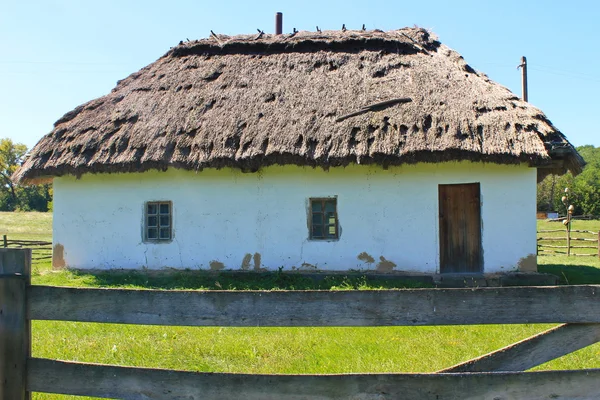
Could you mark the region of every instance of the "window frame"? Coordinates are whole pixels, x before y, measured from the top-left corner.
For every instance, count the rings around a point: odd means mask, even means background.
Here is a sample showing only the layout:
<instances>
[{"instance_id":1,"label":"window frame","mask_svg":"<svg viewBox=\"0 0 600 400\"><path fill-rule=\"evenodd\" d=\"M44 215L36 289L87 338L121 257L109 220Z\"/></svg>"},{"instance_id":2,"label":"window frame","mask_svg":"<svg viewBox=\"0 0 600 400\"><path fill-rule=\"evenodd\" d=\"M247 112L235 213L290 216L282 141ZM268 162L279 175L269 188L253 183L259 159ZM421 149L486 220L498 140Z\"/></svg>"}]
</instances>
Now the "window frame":
<instances>
[{"instance_id":1,"label":"window frame","mask_svg":"<svg viewBox=\"0 0 600 400\"><path fill-rule=\"evenodd\" d=\"M312 197L308 199L308 221L309 231L308 240L321 242L334 241L338 241L340 238L340 229L338 209L337 200L337 196L330 197ZM329 236L325 235L326 229L332 224L326 223L325 202L334 202L335 233L335 236ZM319 213L322 215L322 221L321 225L323 229L323 237L315 237L313 233L313 215ZM314 212L313 207L313 202L321 202L321 212Z\"/></svg>"},{"instance_id":2,"label":"window frame","mask_svg":"<svg viewBox=\"0 0 600 400\"><path fill-rule=\"evenodd\" d=\"M143 218L143 222L142 226L143 230L143 241L146 243L170 243L173 239L173 203L169 200L154 200L144 202ZM161 238L160 235L161 230L160 217L168 215L169 219L169 223L168 227L169 231L169 238ZM156 238L149 238L148 232L150 228L155 228L157 230L157 234ZM169 206L169 210L168 214L161 214L160 210L160 206L166 204ZM148 219L153 216L157 217L157 221L155 226L149 226ZM147 211L150 205L156 205L156 214L151 214ZM163 226L162 229L167 228Z\"/></svg>"}]
</instances>

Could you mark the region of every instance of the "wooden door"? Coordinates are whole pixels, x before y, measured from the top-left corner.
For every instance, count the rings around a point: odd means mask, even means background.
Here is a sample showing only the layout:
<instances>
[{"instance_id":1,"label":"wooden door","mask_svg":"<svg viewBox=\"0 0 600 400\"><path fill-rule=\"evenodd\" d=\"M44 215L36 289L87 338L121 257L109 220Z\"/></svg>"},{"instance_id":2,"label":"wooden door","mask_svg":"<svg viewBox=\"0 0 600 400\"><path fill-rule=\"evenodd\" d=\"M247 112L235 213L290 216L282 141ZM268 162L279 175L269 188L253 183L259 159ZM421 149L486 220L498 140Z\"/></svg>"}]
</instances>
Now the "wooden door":
<instances>
[{"instance_id":1,"label":"wooden door","mask_svg":"<svg viewBox=\"0 0 600 400\"><path fill-rule=\"evenodd\" d=\"M476 183L466 184L439 185L439 223L440 245L440 273L474 273L483 271L481 236L480 184Z\"/></svg>"}]
</instances>

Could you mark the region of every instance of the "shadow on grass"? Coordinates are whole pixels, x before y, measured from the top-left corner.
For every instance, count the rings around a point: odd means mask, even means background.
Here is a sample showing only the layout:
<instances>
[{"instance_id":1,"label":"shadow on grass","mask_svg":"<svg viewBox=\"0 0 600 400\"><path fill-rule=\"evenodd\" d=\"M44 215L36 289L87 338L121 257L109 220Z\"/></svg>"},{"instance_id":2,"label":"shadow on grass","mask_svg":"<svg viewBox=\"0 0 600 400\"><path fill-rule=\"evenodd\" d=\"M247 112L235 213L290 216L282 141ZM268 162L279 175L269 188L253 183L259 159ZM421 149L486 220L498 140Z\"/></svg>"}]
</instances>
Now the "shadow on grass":
<instances>
[{"instance_id":1,"label":"shadow on grass","mask_svg":"<svg viewBox=\"0 0 600 400\"><path fill-rule=\"evenodd\" d=\"M538 272L552 274L558 276L560 284L578 285L581 284L600 284L600 269L585 265L572 265L550 264L538 265Z\"/></svg>"},{"instance_id":2,"label":"shadow on grass","mask_svg":"<svg viewBox=\"0 0 600 400\"><path fill-rule=\"evenodd\" d=\"M94 281L92 286L153 289L253 290L336 290L414 288L434 287L433 283L422 277L377 277L365 275L345 275L305 274L278 272L218 272L196 271L112 271L72 271L76 275L82 277L91 277Z\"/></svg>"}]
</instances>

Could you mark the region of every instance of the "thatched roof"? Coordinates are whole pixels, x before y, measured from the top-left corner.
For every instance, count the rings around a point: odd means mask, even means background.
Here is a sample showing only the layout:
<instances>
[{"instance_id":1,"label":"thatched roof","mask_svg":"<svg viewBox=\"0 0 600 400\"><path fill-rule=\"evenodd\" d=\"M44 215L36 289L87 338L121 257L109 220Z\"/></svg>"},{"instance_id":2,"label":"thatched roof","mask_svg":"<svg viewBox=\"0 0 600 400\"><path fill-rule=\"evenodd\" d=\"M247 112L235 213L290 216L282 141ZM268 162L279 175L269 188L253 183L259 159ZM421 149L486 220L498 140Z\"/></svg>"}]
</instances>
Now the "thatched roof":
<instances>
[{"instance_id":1,"label":"thatched roof","mask_svg":"<svg viewBox=\"0 0 600 400\"><path fill-rule=\"evenodd\" d=\"M432 34L418 27L393 31L298 32L292 35L215 36L203 40L180 43L155 62L119 82L110 94L81 105L58 120L53 130L40 140L14 178L23 181L33 181L66 174L79 175L90 172L129 172L172 167L193 170L228 167L251 171L273 164L291 164L324 167L375 163L386 166L410 163L455 160L473 160L506 164L526 162L533 166L552 166L551 172L580 171L584 162L571 145L540 110L521 100L507 89L471 68L459 54L440 43Z\"/></svg>"}]
</instances>

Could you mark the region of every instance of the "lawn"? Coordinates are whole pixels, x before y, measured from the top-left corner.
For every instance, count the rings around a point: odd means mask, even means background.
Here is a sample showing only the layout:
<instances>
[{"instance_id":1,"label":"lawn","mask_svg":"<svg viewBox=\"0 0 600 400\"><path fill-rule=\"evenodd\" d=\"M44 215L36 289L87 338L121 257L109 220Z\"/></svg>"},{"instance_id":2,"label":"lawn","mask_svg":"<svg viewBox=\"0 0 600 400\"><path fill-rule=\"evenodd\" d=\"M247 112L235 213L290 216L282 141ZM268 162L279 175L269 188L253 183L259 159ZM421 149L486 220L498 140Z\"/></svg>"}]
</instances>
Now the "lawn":
<instances>
[{"instance_id":1,"label":"lawn","mask_svg":"<svg viewBox=\"0 0 600 400\"><path fill-rule=\"evenodd\" d=\"M145 326L39 321L32 322L33 356L78 361L211 372L281 373L420 372L432 372L499 348L547 329L553 325L506 325L354 328L235 328L225 327L201 328ZM102 287L214 289L327 289L336 290L405 287L407 282L374 281L363 278L337 277L316 282L298 275L272 274L261 276L248 275L244 277L183 271L159 274L136 272L89 274L66 271L52 271L49 261L33 263L32 284ZM540 270L555 273L563 278L563 283L599 282L600 263L593 257L552 257L539 257ZM0 234L7 234L11 238L46 240L51 239L51 215L39 213L0 213ZM535 370L599 368L600 348L598 344L540 366ZM33 399L73 399L82 397L50 395L35 393ZM576 221L583 228L597 231L599 223L592 221ZM538 227L546 230L544 222Z\"/></svg>"},{"instance_id":2,"label":"lawn","mask_svg":"<svg viewBox=\"0 0 600 400\"><path fill-rule=\"evenodd\" d=\"M600 260L597 249L588 249L576 248L571 251L576 254L593 254L593 256L568 256L560 254L549 256L538 256L538 271L558 275L562 284L600 284ZM596 220L590 221L574 220L572 223L572 230L592 231L597 233L600 229L600 221ZM560 246L561 245L566 245L566 232L546 232L538 234L538 236L549 237L556 237L558 241L545 241L542 243ZM563 224L559 222L538 221L538 231L543 230L564 230ZM599 237L596 235L572 232L572 237L593 238ZM572 241L572 244L578 246L584 245L595 246L596 243L577 241ZM565 251L565 249L555 249L558 251Z\"/></svg>"}]
</instances>

